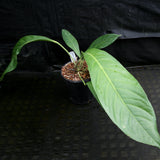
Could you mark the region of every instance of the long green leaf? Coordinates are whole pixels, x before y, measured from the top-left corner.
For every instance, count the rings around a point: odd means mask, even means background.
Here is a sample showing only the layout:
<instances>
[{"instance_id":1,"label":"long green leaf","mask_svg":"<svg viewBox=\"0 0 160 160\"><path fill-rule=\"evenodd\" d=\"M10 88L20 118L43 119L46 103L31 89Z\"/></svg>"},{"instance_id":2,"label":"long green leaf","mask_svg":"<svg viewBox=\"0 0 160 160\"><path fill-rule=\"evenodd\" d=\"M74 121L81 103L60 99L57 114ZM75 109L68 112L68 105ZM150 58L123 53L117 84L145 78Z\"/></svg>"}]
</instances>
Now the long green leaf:
<instances>
[{"instance_id":1,"label":"long green leaf","mask_svg":"<svg viewBox=\"0 0 160 160\"><path fill-rule=\"evenodd\" d=\"M103 35L99 37L95 40L93 41L89 47L90 48L94 48L101 49L106 47L113 43L119 36L120 38L120 35L116 34L106 34L104 35Z\"/></svg>"},{"instance_id":2,"label":"long green leaf","mask_svg":"<svg viewBox=\"0 0 160 160\"><path fill-rule=\"evenodd\" d=\"M56 41L51 39L44 36L33 35L30 35L22 37L19 41L18 41L13 49L12 54L11 60L8 66L2 74L0 78L0 81L2 81L6 73L7 74L9 72L13 71L17 66L17 56L20 52L23 46L29 43L37 41L46 41L55 43L61 47L69 54L69 53L61 44Z\"/></svg>"},{"instance_id":3,"label":"long green leaf","mask_svg":"<svg viewBox=\"0 0 160 160\"><path fill-rule=\"evenodd\" d=\"M90 74L93 87L100 102L102 106L113 122L127 135L136 141L151 145L156 146L160 148L160 138L159 134L157 130L155 114L153 108L146 95L144 91L138 82L119 62L109 54L107 52L97 49L92 48L87 50L84 54L85 59L87 63Z\"/></svg>"},{"instance_id":4,"label":"long green leaf","mask_svg":"<svg viewBox=\"0 0 160 160\"><path fill-rule=\"evenodd\" d=\"M78 57L81 57L79 46L78 42L74 36L68 31L64 29L62 31L62 35L63 39L66 44L67 45L76 53Z\"/></svg>"}]
</instances>

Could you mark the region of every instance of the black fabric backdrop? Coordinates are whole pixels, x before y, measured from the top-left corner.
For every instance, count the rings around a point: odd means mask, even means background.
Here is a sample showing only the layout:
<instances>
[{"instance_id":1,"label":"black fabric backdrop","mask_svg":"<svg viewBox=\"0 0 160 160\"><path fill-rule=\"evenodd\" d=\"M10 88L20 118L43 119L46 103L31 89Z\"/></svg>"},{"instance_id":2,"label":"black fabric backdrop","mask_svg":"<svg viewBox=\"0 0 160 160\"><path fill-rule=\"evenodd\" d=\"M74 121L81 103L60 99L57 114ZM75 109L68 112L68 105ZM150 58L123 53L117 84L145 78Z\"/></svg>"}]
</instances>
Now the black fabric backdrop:
<instances>
[{"instance_id":1,"label":"black fabric backdrop","mask_svg":"<svg viewBox=\"0 0 160 160\"><path fill-rule=\"evenodd\" d=\"M128 0L83 0L79 1L75 0L34 0L0 0L0 71L2 71L9 62L12 48L20 37L31 34L44 35L62 42L61 33L62 28L68 29L78 40L82 50L85 50L90 43L97 37L106 33L116 33L122 35L120 39L114 44L106 49L108 51L126 65L132 65L151 64L160 63L160 55L159 53L160 47L159 43L160 39L160 0L136 0L132 1ZM23 48L22 52L18 58L19 60L19 69L23 70L38 71L45 71L53 65L65 63L68 59L66 54L58 47L45 42L35 42Z\"/></svg>"}]
</instances>

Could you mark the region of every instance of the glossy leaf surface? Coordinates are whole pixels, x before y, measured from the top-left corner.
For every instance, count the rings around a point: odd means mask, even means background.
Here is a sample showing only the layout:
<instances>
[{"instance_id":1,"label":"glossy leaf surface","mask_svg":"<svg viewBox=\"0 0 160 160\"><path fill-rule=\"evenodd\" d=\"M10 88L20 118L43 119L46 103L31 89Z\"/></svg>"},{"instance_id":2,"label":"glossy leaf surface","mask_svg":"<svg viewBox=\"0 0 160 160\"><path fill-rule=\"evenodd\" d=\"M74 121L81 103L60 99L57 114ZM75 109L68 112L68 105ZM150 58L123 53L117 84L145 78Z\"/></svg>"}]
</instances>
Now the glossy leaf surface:
<instances>
[{"instance_id":1,"label":"glossy leaf surface","mask_svg":"<svg viewBox=\"0 0 160 160\"><path fill-rule=\"evenodd\" d=\"M120 35L114 34L106 34L104 35L103 35L99 37L95 40L93 41L89 47L90 48L94 48L101 49L106 47L113 43L119 36L120 38Z\"/></svg>"},{"instance_id":2,"label":"glossy leaf surface","mask_svg":"<svg viewBox=\"0 0 160 160\"><path fill-rule=\"evenodd\" d=\"M2 74L0 78L0 81L3 80L3 79L6 73L7 75L7 73L12 71L16 68L17 64L17 56L20 52L23 46L29 43L37 41L46 41L55 43L62 47L66 52L68 52L63 46L56 41L53 40L44 36L32 35L27 35L29 36L25 36L20 39L16 44L13 49L12 54L11 60L8 66Z\"/></svg>"},{"instance_id":3,"label":"glossy leaf surface","mask_svg":"<svg viewBox=\"0 0 160 160\"><path fill-rule=\"evenodd\" d=\"M68 31L64 29L62 31L62 35L63 39L67 46L71 48L76 54L78 57L81 57L79 46L78 42L74 36Z\"/></svg>"},{"instance_id":4,"label":"glossy leaf surface","mask_svg":"<svg viewBox=\"0 0 160 160\"><path fill-rule=\"evenodd\" d=\"M159 134L157 130L155 114L151 104L148 99L144 91L138 82L119 62L109 54L107 52L97 49L92 48L87 50L84 54L85 59L87 63L91 78L91 81L96 94L102 106L113 122L127 135L136 141L155 146L160 147L160 138Z\"/></svg>"}]
</instances>

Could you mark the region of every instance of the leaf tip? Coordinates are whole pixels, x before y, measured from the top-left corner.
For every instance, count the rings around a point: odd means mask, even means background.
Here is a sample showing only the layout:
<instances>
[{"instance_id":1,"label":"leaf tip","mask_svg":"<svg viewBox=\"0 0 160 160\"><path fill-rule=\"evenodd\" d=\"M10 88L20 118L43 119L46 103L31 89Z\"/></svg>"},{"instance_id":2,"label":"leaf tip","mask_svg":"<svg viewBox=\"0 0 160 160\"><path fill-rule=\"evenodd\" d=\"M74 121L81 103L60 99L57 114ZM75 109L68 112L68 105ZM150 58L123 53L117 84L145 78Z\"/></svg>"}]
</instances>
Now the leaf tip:
<instances>
[{"instance_id":1,"label":"leaf tip","mask_svg":"<svg viewBox=\"0 0 160 160\"><path fill-rule=\"evenodd\" d=\"M63 28L61 31L62 33L67 30Z\"/></svg>"},{"instance_id":2,"label":"leaf tip","mask_svg":"<svg viewBox=\"0 0 160 160\"><path fill-rule=\"evenodd\" d=\"M63 29L61 30L62 34L62 35L68 33L69 33L69 31L65 29Z\"/></svg>"}]
</instances>

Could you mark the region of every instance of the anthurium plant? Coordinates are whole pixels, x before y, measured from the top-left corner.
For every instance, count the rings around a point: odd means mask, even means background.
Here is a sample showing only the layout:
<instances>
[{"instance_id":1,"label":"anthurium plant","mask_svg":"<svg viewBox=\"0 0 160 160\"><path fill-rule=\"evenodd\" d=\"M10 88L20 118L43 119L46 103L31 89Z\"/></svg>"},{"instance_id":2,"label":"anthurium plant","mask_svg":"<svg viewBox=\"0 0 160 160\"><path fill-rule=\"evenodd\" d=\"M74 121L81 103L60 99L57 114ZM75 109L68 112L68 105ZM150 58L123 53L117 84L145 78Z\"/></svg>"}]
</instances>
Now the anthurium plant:
<instances>
[{"instance_id":1,"label":"anthurium plant","mask_svg":"<svg viewBox=\"0 0 160 160\"><path fill-rule=\"evenodd\" d=\"M36 41L46 41L54 43L62 47L70 57L74 64L76 70L80 70L77 64L83 61L87 62L88 69L90 76L91 81L87 82L86 84L89 88L100 105L108 115L113 122L115 124L128 136L133 139L139 142L154 146L160 148L160 137L158 132L157 127L156 117L152 106L139 82L112 56L108 53L102 49L108 46L114 42L120 35L114 34L109 34L103 35L96 39L89 47L85 52L80 51L78 42L72 34L68 30L62 29L62 35L63 39L67 46L73 50L78 58L75 60L68 50L58 42L49 38L42 36L34 35L30 35L23 37L18 41L13 49L11 61L6 69L2 74L0 78L0 82L4 78L5 74L15 69L17 65L17 56L20 52L23 46L29 43ZM79 73L79 75L83 82L83 79Z\"/></svg>"}]
</instances>

